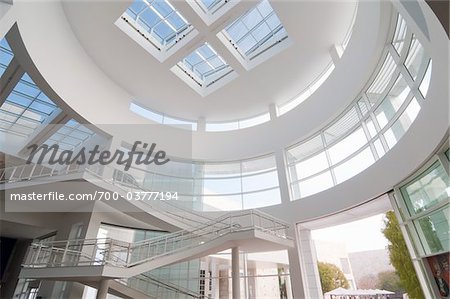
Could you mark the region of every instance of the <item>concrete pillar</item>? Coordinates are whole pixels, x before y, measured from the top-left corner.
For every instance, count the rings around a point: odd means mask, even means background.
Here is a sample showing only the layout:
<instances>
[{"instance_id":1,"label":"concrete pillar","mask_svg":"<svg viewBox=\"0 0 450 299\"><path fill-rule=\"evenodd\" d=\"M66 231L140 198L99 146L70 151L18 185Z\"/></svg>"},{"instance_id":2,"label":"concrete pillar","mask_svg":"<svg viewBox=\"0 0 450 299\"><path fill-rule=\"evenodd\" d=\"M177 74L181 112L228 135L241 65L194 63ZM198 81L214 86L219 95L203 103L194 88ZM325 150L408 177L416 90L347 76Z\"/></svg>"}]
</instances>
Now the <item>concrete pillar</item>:
<instances>
[{"instance_id":1,"label":"concrete pillar","mask_svg":"<svg viewBox=\"0 0 450 299\"><path fill-rule=\"evenodd\" d=\"M270 119L272 120L276 119L278 116L278 108L275 104L271 104L269 105L269 109Z\"/></svg>"},{"instance_id":2,"label":"concrete pillar","mask_svg":"<svg viewBox=\"0 0 450 299\"><path fill-rule=\"evenodd\" d=\"M106 299L107 297L109 286L109 280L107 279L103 279L105 280L101 280L98 288L97 293L96 299Z\"/></svg>"},{"instance_id":3,"label":"concrete pillar","mask_svg":"<svg viewBox=\"0 0 450 299\"><path fill-rule=\"evenodd\" d=\"M306 229L298 230L297 224L292 224L290 229L288 231L288 235L294 239L295 247L288 249L290 280L293 298L298 299L307 299L311 298L318 299L323 299L323 297L317 265L317 259L314 244L311 238L310 230L304 230Z\"/></svg>"},{"instance_id":4,"label":"concrete pillar","mask_svg":"<svg viewBox=\"0 0 450 299\"><path fill-rule=\"evenodd\" d=\"M334 44L336 45L331 46L329 50L330 55L334 64L336 65L340 59L344 51L342 47L343 46L338 45Z\"/></svg>"},{"instance_id":5,"label":"concrete pillar","mask_svg":"<svg viewBox=\"0 0 450 299\"><path fill-rule=\"evenodd\" d=\"M298 249L300 261L300 266L302 270L302 275L303 287L307 298L312 298L323 299L323 296L318 269L317 261L317 257L315 248L314 243L311 237L311 231L308 229L299 229L297 226L296 239L296 246L298 246ZM295 294L294 293L294 298L297 298Z\"/></svg>"},{"instance_id":6,"label":"concrete pillar","mask_svg":"<svg viewBox=\"0 0 450 299\"><path fill-rule=\"evenodd\" d=\"M205 132L206 130L206 121L204 117L200 117L197 122L197 131L201 132Z\"/></svg>"},{"instance_id":7,"label":"concrete pillar","mask_svg":"<svg viewBox=\"0 0 450 299\"><path fill-rule=\"evenodd\" d=\"M240 299L240 275L239 254L239 247L233 247L232 250L232 298L235 299Z\"/></svg>"},{"instance_id":8,"label":"concrete pillar","mask_svg":"<svg viewBox=\"0 0 450 299\"><path fill-rule=\"evenodd\" d=\"M277 150L275 153L275 157L277 168L277 169L280 191L281 200L282 204L289 204L291 200L291 194L289 184L289 180L286 159L284 150Z\"/></svg>"}]
</instances>

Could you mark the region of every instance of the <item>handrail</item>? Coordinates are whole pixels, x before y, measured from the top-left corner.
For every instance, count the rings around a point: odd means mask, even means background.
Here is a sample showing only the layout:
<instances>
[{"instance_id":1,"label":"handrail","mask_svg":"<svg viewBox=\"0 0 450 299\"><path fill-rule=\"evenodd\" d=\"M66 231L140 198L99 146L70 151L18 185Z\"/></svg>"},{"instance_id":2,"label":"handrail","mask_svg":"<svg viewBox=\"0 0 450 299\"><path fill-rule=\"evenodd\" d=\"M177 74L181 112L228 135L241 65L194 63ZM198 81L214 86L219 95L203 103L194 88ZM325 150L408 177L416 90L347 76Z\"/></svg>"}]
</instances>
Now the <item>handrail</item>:
<instances>
[{"instance_id":1,"label":"handrail","mask_svg":"<svg viewBox=\"0 0 450 299\"><path fill-rule=\"evenodd\" d=\"M81 167L78 165L69 165L63 168L58 169L56 166L50 167L33 164L25 164L27 165L14 166L0 169L0 183L7 183L25 181L29 181L33 179L45 177L53 177L73 173L80 173L87 172L107 183L115 186L124 191L128 191L120 187L120 185L126 186L126 183L116 180L113 175L110 181L91 169L86 167ZM204 221L195 219L203 219L212 220L206 216L198 214L191 210L188 210L176 205L173 205L166 201L162 201L163 205L173 207L172 211L165 209L159 209L159 211L180 222L192 226L194 221L196 225L203 225ZM138 185L132 186L142 191L147 191L146 189ZM174 211L178 211L191 216L185 218L182 214L178 214ZM155 206L143 201L146 204L155 210ZM112 168L115 171L122 171L117 169ZM10 173L8 178L7 174L8 170ZM28 169L30 171L24 171L24 169ZM43 172L44 169L48 171Z\"/></svg>"},{"instance_id":2,"label":"handrail","mask_svg":"<svg viewBox=\"0 0 450 299\"><path fill-rule=\"evenodd\" d=\"M48 253L49 249L57 258L53 258L51 264L54 267L59 265L54 261L60 261L59 266L66 266L65 258L73 253L77 257L85 258L78 261L70 261L70 265L90 265L108 264L112 266L130 268L164 256L177 253L212 241L228 234L242 231L255 230L261 231L283 239L290 239L287 235L287 226L277 219L266 214L251 210L245 211L233 212L218 218L216 222L222 223L227 222L227 226L219 227L209 224L192 231L183 230L143 241L131 243L108 238L37 242L32 244L29 256L24 266L33 268L49 263L51 256L41 255L40 251L44 248L44 253Z\"/></svg>"}]
</instances>

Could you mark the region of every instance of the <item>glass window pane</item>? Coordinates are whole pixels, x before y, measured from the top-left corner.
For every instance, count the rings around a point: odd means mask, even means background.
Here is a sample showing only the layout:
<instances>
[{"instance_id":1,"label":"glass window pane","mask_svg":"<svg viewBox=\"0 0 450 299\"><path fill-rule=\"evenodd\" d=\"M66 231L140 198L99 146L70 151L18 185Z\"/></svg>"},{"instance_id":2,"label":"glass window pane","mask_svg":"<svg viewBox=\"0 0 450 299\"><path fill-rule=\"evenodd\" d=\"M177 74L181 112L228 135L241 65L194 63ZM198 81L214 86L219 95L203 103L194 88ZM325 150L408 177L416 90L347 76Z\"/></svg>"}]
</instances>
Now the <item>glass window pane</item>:
<instances>
[{"instance_id":1,"label":"glass window pane","mask_svg":"<svg viewBox=\"0 0 450 299\"><path fill-rule=\"evenodd\" d=\"M385 90L393 75L396 68L395 62L390 53L388 53L386 58L380 70L367 92L367 97L368 95L370 103L375 103L378 99L380 94Z\"/></svg>"},{"instance_id":2,"label":"glass window pane","mask_svg":"<svg viewBox=\"0 0 450 299\"><path fill-rule=\"evenodd\" d=\"M220 196L203 196L202 199L203 207L203 211L223 211L242 210L242 195L222 195Z\"/></svg>"},{"instance_id":3,"label":"glass window pane","mask_svg":"<svg viewBox=\"0 0 450 299\"><path fill-rule=\"evenodd\" d=\"M229 178L227 179L207 179L203 180L203 194L208 195L212 195L216 194L218 195L225 194L240 193L242 192L241 185L241 178Z\"/></svg>"},{"instance_id":4,"label":"glass window pane","mask_svg":"<svg viewBox=\"0 0 450 299\"><path fill-rule=\"evenodd\" d=\"M141 0L135 0L128 8L122 16L122 17L127 19L132 28L141 32L146 32L157 41L160 47L167 47L173 44L178 36L182 39L184 37L183 33L186 28L190 27L190 25L172 5L166 0L145 1Z\"/></svg>"},{"instance_id":5,"label":"glass window pane","mask_svg":"<svg viewBox=\"0 0 450 299\"><path fill-rule=\"evenodd\" d=\"M449 197L450 189L450 185L449 178L440 163L438 161L411 182L401 188L400 190L410 213L415 214L426 210Z\"/></svg>"},{"instance_id":6,"label":"glass window pane","mask_svg":"<svg viewBox=\"0 0 450 299\"><path fill-rule=\"evenodd\" d=\"M276 169L276 164L274 155L269 155L271 156L268 156L256 159L248 160L242 162L242 175L254 174L273 169Z\"/></svg>"},{"instance_id":7,"label":"glass window pane","mask_svg":"<svg viewBox=\"0 0 450 299\"><path fill-rule=\"evenodd\" d=\"M204 44L195 50L179 62L178 62L177 66L179 67L187 73L195 78L195 80L199 82L203 85L207 85L211 82L216 78L218 79L221 75L231 70L231 68L225 61L208 43L204 43Z\"/></svg>"},{"instance_id":8,"label":"glass window pane","mask_svg":"<svg viewBox=\"0 0 450 299\"><path fill-rule=\"evenodd\" d=\"M317 135L307 141L295 146L291 148L287 151L287 160L289 164L302 159L319 151L324 148L321 135Z\"/></svg>"},{"instance_id":9,"label":"glass window pane","mask_svg":"<svg viewBox=\"0 0 450 299\"><path fill-rule=\"evenodd\" d=\"M329 167L328 161L325 152L322 152L314 156L295 165L295 168L291 166L291 180L294 181L305 178L321 171Z\"/></svg>"},{"instance_id":10,"label":"glass window pane","mask_svg":"<svg viewBox=\"0 0 450 299\"><path fill-rule=\"evenodd\" d=\"M380 159L385 153L385 152L380 139L376 139L374 142L374 145L376 149L378 156Z\"/></svg>"},{"instance_id":11,"label":"glass window pane","mask_svg":"<svg viewBox=\"0 0 450 299\"><path fill-rule=\"evenodd\" d=\"M417 38L413 34L413 39L412 39L408 54L405 60L405 65L407 68L411 76L415 81L417 77L417 76L422 68L426 66L424 64L429 63L424 59L425 53L425 51L423 47Z\"/></svg>"},{"instance_id":12,"label":"glass window pane","mask_svg":"<svg viewBox=\"0 0 450 299\"><path fill-rule=\"evenodd\" d=\"M272 171L272 172L265 173L257 175L248 176L242 178L242 184L243 192L257 191L258 190L270 188L278 186L278 175L276 171Z\"/></svg>"},{"instance_id":13,"label":"glass window pane","mask_svg":"<svg viewBox=\"0 0 450 299\"><path fill-rule=\"evenodd\" d=\"M420 84L419 89L424 98L426 98L428 91L430 83L432 70L432 61L430 58L429 63L427 69L423 78Z\"/></svg>"},{"instance_id":14,"label":"glass window pane","mask_svg":"<svg viewBox=\"0 0 450 299\"><path fill-rule=\"evenodd\" d=\"M332 187L333 186L333 182L332 177L330 171L321 174L300 182L299 181L300 195L302 198L322 191Z\"/></svg>"},{"instance_id":15,"label":"glass window pane","mask_svg":"<svg viewBox=\"0 0 450 299\"><path fill-rule=\"evenodd\" d=\"M279 188L275 188L275 189L252 193L246 194L243 195L243 208L246 209L251 209L263 207L278 204L282 203L281 202L280 192Z\"/></svg>"},{"instance_id":16,"label":"glass window pane","mask_svg":"<svg viewBox=\"0 0 450 299\"><path fill-rule=\"evenodd\" d=\"M351 129L359 123L359 117L355 107L353 107L334 123L334 124L324 131L324 135L328 145L341 136L344 135Z\"/></svg>"},{"instance_id":17,"label":"glass window pane","mask_svg":"<svg viewBox=\"0 0 450 299\"><path fill-rule=\"evenodd\" d=\"M360 99L358 102L358 105L362 114L362 116L364 116L369 112L370 106L369 108L365 100L364 99Z\"/></svg>"},{"instance_id":18,"label":"glass window pane","mask_svg":"<svg viewBox=\"0 0 450 299\"><path fill-rule=\"evenodd\" d=\"M364 170L372 164L374 163L374 158L371 151L369 147L368 147L354 157L340 165L334 168L334 172L336 177L336 180L338 184L354 176Z\"/></svg>"},{"instance_id":19,"label":"glass window pane","mask_svg":"<svg viewBox=\"0 0 450 299\"><path fill-rule=\"evenodd\" d=\"M60 149L65 149L72 150L81 145L87 139L94 135L94 133L84 126L79 123L73 119L71 119L64 125L59 128L57 132L56 132L45 141L45 145L46 144L50 146L57 143L60 147ZM79 128L84 127L82 132Z\"/></svg>"},{"instance_id":20,"label":"glass window pane","mask_svg":"<svg viewBox=\"0 0 450 299\"><path fill-rule=\"evenodd\" d=\"M367 143L367 139L365 134L362 128L359 128L351 134L330 148L328 150L332 164L335 164L341 161L362 147Z\"/></svg>"},{"instance_id":21,"label":"glass window pane","mask_svg":"<svg viewBox=\"0 0 450 299\"><path fill-rule=\"evenodd\" d=\"M397 17L397 22L395 31L392 43L398 54L401 55L402 50L404 46L407 29L406 23L405 21L399 13Z\"/></svg>"},{"instance_id":22,"label":"glass window pane","mask_svg":"<svg viewBox=\"0 0 450 299\"><path fill-rule=\"evenodd\" d=\"M415 226L423 246L426 254L441 252L446 251L447 253L450 249L450 207L447 205L446 207L438 210L429 215L413 222Z\"/></svg>"},{"instance_id":23,"label":"glass window pane","mask_svg":"<svg viewBox=\"0 0 450 299\"><path fill-rule=\"evenodd\" d=\"M242 120L239 121L239 128L241 129L254 126L270 121L270 115L271 114L267 113L265 114L251 118Z\"/></svg>"},{"instance_id":24,"label":"glass window pane","mask_svg":"<svg viewBox=\"0 0 450 299\"><path fill-rule=\"evenodd\" d=\"M5 38L4 38L0 40L0 76L2 76L4 72L9 65L13 58L13 53L8 43Z\"/></svg>"},{"instance_id":25,"label":"glass window pane","mask_svg":"<svg viewBox=\"0 0 450 299\"><path fill-rule=\"evenodd\" d=\"M236 121L237 122L218 123L206 123L206 130L207 132L211 132L228 131L235 130L239 129L239 123Z\"/></svg>"},{"instance_id":26,"label":"glass window pane","mask_svg":"<svg viewBox=\"0 0 450 299\"><path fill-rule=\"evenodd\" d=\"M263 52L266 49L284 39L287 38L287 33L284 29L279 19L276 15L268 0L263 0L254 8L247 12L227 27L223 31L230 41L233 46L236 47L240 54L245 58L249 60Z\"/></svg>"},{"instance_id":27,"label":"glass window pane","mask_svg":"<svg viewBox=\"0 0 450 299\"><path fill-rule=\"evenodd\" d=\"M152 111L134 103L131 103L130 106L130 110L135 113L150 120L154 121L158 123L162 123L163 119L163 115Z\"/></svg>"},{"instance_id":28,"label":"glass window pane","mask_svg":"<svg viewBox=\"0 0 450 299\"><path fill-rule=\"evenodd\" d=\"M219 163L215 164L209 163L204 165L203 174L204 178L215 178L235 176L240 176L241 172L241 167L240 163L236 162L238 163Z\"/></svg>"},{"instance_id":29,"label":"glass window pane","mask_svg":"<svg viewBox=\"0 0 450 299\"><path fill-rule=\"evenodd\" d=\"M366 125L369 132L371 138L375 137L377 135L377 131L373 122L372 119L369 118L366 122Z\"/></svg>"},{"instance_id":30,"label":"glass window pane","mask_svg":"<svg viewBox=\"0 0 450 299\"><path fill-rule=\"evenodd\" d=\"M7 130L22 136L29 136L37 127L38 122L44 122L58 107L44 95L38 87L34 83L27 73L25 73L9 95L6 100L0 108L1 118L10 122L12 126L8 128L1 127L0 130L5 131ZM36 124L31 125L33 121L36 122ZM46 99L42 102L40 98ZM18 125L14 125L16 122Z\"/></svg>"},{"instance_id":31,"label":"glass window pane","mask_svg":"<svg viewBox=\"0 0 450 299\"><path fill-rule=\"evenodd\" d=\"M404 112L399 118L392 126L391 128L386 131L384 135L388 145L390 149L396 144L409 128L410 126L417 116L420 110L420 106L414 97Z\"/></svg>"},{"instance_id":32,"label":"glass window pane","mask_svg":"<svg viewBox=\"0 0 450 299\"><path fill-rule=\"evenodd\" d=\"M385 128L384 127L394 116L403 103L406 99L410 91L410 89L406 82L401 75L397 78L396 82L388 94L383 100L379 107L375 110L375 114L378 122L381 128Z\"/></svg>"}]
</instances>

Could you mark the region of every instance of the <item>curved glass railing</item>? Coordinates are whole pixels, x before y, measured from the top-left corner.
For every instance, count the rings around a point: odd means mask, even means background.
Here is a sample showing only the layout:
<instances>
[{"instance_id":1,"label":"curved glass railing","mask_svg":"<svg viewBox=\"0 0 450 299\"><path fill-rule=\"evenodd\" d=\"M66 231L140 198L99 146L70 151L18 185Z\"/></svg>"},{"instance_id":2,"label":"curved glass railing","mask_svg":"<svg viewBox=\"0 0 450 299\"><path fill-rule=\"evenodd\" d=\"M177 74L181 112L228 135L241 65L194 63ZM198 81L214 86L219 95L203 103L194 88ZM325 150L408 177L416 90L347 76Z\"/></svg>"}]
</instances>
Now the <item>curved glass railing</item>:
<instances>
[{"instance_id":1,"label":"curved glass railing","mask_svg":"<svg viewBox=\"0 0 450 299\"><path fill-rule=\"evenodd\" d=\"M343 114L330 124L308 139L286 149L286 153L290 185L294 200L320 192L343 182L358 174L379 159L396 144L409 128L417 116L426 97L431 77L432 61L417 38L406 26L404 19L398 14L397 24L392 41L385 49L384 60L368 86L346 110Z\"/></svg>"}]
</instances>

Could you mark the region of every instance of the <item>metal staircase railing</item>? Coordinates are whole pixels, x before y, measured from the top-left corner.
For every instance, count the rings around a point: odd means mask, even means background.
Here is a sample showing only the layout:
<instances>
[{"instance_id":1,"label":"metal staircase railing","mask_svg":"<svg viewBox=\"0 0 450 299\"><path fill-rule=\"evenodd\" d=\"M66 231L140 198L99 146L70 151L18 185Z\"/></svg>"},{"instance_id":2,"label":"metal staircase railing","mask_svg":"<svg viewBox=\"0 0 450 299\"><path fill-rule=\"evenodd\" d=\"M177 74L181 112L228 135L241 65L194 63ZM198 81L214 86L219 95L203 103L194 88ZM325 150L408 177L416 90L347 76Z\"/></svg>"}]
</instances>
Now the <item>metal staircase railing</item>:
<instances>
[{"instance_id":1,"label":"metal staircase railing","mask_svg":"<svg viewBox=\"0 0 450 299\"><path fill-rule=\"evenodd\" d=\"M183 296L183 298L201 298L202 295L189 289L180 286L176 284L172 283L168 281L163 281L156 278L151 275L147 274L141 274L125 279L117 279L116 281L120 282L128 287L139 291L152 297L157 298L163 298L167 297L174 298L174 294Z\"/></svg>"},{"instance_id":2,"label":"metal staircase railing","mask_svg":"<svg viewBox=\"0 0 450 299\"><path fill-rule=\"evenodd\" d=\"M138 242L130 243L107 238L97 239L87 239L41 242L32 243L26 260L23 266L29 268L64 267L107 265L125 268L131 268L167 256L209 243L220 238L236 232L255 230L263 232L282 239L288 239L287 234L288 225L281 221L271 216L256 210L249 210L229 213L192 231L183 230L158 237ZM217 227L218 222L223 225Z\"/></svg>"},{"instance_id":3,"label":"metal staircase railing","mask_svg":"<svg viewBox=\"0 0 450 299\"><path fill-rule=\"evenodd\" d=\"M52 166L46 165L28 164L0 169L0 184L22 182L51 177L57 179L58 176L77 173L82 174L86 172L106 183L118 188L123 192L122 196L126 197L126 192L138 192L142 191L146 192L150 191L132 180L132 176L110 166L105 166L100 169L95 167L82 167L76 164L63 167L56 165ZM201 215L192 210L186 209L179 205L173 204L168 201L154 201L145 200L140 202L145 203L148 208L152 209L153 214L161 213L180 224L185 224L182 228L197 227L212 219L204 215Z\"/></svg>"}]
</instances>

